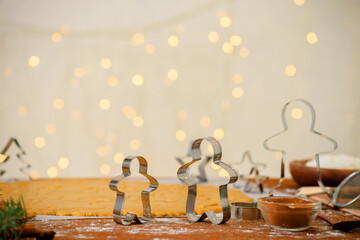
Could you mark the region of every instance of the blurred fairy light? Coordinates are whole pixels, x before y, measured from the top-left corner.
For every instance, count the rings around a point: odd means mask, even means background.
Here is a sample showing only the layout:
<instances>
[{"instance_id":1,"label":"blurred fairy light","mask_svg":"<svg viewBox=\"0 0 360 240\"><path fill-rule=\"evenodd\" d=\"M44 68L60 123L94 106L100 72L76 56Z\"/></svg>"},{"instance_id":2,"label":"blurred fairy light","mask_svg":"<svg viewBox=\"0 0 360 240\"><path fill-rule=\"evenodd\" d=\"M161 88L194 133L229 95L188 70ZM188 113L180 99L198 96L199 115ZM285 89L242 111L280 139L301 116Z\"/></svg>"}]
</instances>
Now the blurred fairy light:
<instances>
[{"instance_id":1,"label":"blurred fairy light","mask_svg":"<svg viewBox=\"0 0 360 240\"><path fill-rule=\"evenodd\" d=\"M109 99L101 99L99 102L99 107L103 110L107 110L111 107L111 103Z\"/></svg>"},{"instance_id":2,"label":"blurred fairy light","mask_svg":"<svg viewBox=\"0 0 360 240\"><path fill-rule=\"evenodd\" d=\"M27 107L22 105L20 105L19 107L18 105L17 112L19 116L25 116L27 113Z\"/></svg>"},{"instance_id":3,"label":"blurred fairy light","mask_svg":"<svg viewBox=\"0 0 360 240\"><path fill-rule=\"evenodd\" d=\"M185 121L187 118L187 112L184 110L180 110L179 112L178 110L177 117L180 121Z\"/></svg>"},{"instance_id":4,"label":"blurred fairy light","mask_svg":"<svg viewBox=\"0 0 360 240\"><path fill-rule=\"evenodd\" d=\"M248 57L249 53L249 49L245 47L241 48L239 50L239 55L244 58Z\"/></svg>"},{"instance_id":5,"label":"blurred fairy light","mask_svg":"<svg viewBox=\"0 0 360 240\"><path fill-rule=\"evenodd\" d=\"M52 104L55 109L59 110L63 108L64 106L64 101L62 99L58 98L54 100Z\"/></svg>"},{"instance_id":6,"label":"blurred fairy light","mask_svg":"<svg viewBox=\"0 0 360 240\"><path fill-rule=\"evenodd\" d=\"M234 46L239 46L242 42L242 41L241 37L237 35L234 35L230 37L230 43Z\"/></svg>"},{"instance_id":7,"label":"blurred fairy light","mask_svg":"<svg viewBox=\"0 0 360 240\"><path fill-rule=\"evenodd\" d=\"M66 24L62 24L60 28L60 32L65 35L66 35L70 34L71 30L70 26Z\"/></svg>"},{"instance_id":8,"label":"blurred fairy light","mask_svg":"<svg viewBox=\"0 0 360 240\"><path fill-rule=\"evenodd\" d=\"M80 120L82 117L82 112L79 110L74 110L73 112L72 110L71 117L75 120Z\"/></svg>"},{"instance_id":9,"label":"blurred fairy light","mask_svg":"<svg viewBox=\"0 0 360 240\"><path fill-rule=\"evenodd\" d=\"M303 115L303 111L299 108L295 108L291 110L291 117L294 119L301 119Z\"/></svg>"},{"instance_id":10,"label":"blurred fairy light","mask_svg":"<svg viewBox=\"0 0 360 240\"><path fill-rule=\"evenodd\" d=\"M219 22L220 22L221 27L226 28L230 27L232 23L232 21L230 17L228 16L224 16L222 17L221 17Z\"/></svg>"},{"instance_id":11,"label":"blurred fairy light","mask_svg":"<svg viewBox=\"0 0 360 240\"><path fill-rule=\"evenodd\" d=\"M302 6L305 2L305 0L294 0L294 3L299 6Z\"/></svg>"},{"instance_id":12,"label":"blurred fairy light","mask_svg":"<svg viewBox=\"0 0 360 240\"><path fill-rule=\"evenodd\" d=\"M58 174L58 169L55 167L53 166L47 169L47 174L49 178L55 178Z\"/></svg>"},{"instance_id":13,"label":"blurred fairy light","mask_svg":"<svg viewBox=\"0 0 360 240\"><path fill-rule=\"evenodd\" d=\"M232 79L235 84L240 84L243 80L243 76L240 74L235 74Z\"/></svg>"},{"instance_id":14,"label":"blurred fairy light","mask_svg":"<svg viewBox=\"0 0 360 240\"><path fill-rule=\"evenodd\" d=\"M56 128L55 124L47 124L45 128L46 132L49 134L54 134L56 132Z\"/></svg>"},{"instance_id":15,"label":"blurred fairy light","mask_svg":"<svg viewBox=\"0 0 360 240\"><path fill-rule=\"evenodd\" d=\"M97 155L101 157L102 157L108 154L108 150L106 146L102 145L100 146L98 146L96 150Z\"/></svg>"},{"instance_id":16,"label":"blurred fairy light","mask_svg":"<svg viewBox=\"0 0 360 240\"><path fill-rule=\"evenodd\" d=\"M152 44L147 44L145 47L145 52L148 54L153 54L155 51L155 46Z\"/></svg>"},{"instance_id":17,"label":"blurred fairy light","mask_svg":"<svg viewBox=\"0 0 360 240\"><path fill-rule=\"evenodd\" d=\"M141 45L143 44L145 39L143 34L141 33L137 33L135 34L131 37L130 41L132 45Z\"/></svg>"},{"instance_id":18,"label":"blurred fairy light","mask_svg":"<svg viewBox=\"0 0 360 240\"><path fill-rule=\"evenodd\" d=\"M112 76L108 78L107 82L110 87L114 87L117 86L118 82L118 79L114 76Z\"/></svg>"},{"instance_id":19,"label":"blurred fairy light","mask_svg":"<svg viewBox=\"0 0 360 240\"><path fill-rule=\"evenodd\" d=\"M123 161L125 157L124 156L121 152L117 152L114 156L113 161L118 164L121 164Z\"/></svg>"},{"instance_id":20,"label":"blurred fairy light","mask_svg":"<svg viewBox=\"0 0 360 240\"><path fill-rule=\"evenodd\" d=\"M314 44L318 42L318 38L316 34L313 32L309 32L308 34L307 32L306 39L310 44Z\"/></svg>"},{"instance_id":21,"label":"blurred fairy light","mask_svg":"<svg viewBox=\"0 0 360 240\"><path fill-rule=\"evenodd\" d=\"M62 169L66 169L69 165L70 162L68 158L66 157L62 157L58 160L58 164L57 162L59 168Z\"/></svg>"},{"instance_id":22,"label":"blurred fairy light","mask_svg":"<svg viewBox=\"0 0 360 240\"><path fill-rule=\"evenodd\" d=\"M177 140L180 141L184 141L186 138L186 133L185 131L180 129L181 130L177 130L175 134Z\"/></svg>"},{"instance_id":23,"label":"blurred fairy light","mask_svg":"<svg viewBox=\"0 0 360 240\"><path fill-rule=\"evenodd\" d=\"M222 128L218 128L214 130L214 135L213 133L214 138L218 139L216 140L221 140L224 136L224 130Z\"/></svg>"},{"instance_id":24,"label":"blurred fairy light","mask_svg":"<svg viewBox=\"0 0 360 240\"><path fill-rule=\"evenodd\" d=\"M112 65L112 61L108 58L102 58L100 62L101 67L104 69L110 69Z\"/></svg>"},{"instance_id":25,"label":"blurred fairy light","mask_svg":"<svg viewBox=\"0 0 360 240\"><path fill-rule=\"evenodd\" d=\"M175 26L175 30L178 35L179 33L179 35L184 33L186 29L185 25L181 24L178 24Z\"/></svg>"},{"instance_id":26,"label":"blurred fairy light","mask_svg":"<svg viewBox=\"0 0 360 240\"><path fill-rule=\"evenodd\" d=\"M85 69L83 68L77 67L79 68L75 68L74 73L74 74L77 78L81 78L85 76Z\"/></svg>"},{"instance_id":27,"label":"blurred fairy light","mask_svg":"<svg viewBox=\"0 0 360 240\"><path fill-rule=\"evenodd\" d=\"M204 116L204 117L201 118L200 121L201 126L206 127L208 127L209 126L211 122L209 117Z\"/></svg>"},{"instance_id":28,"label":"blurred fairy light","mask_svg":"<svg viewBox=\"0 0 360 240\"><path fill-rule=\"evenodd\" d=\"M235 98L239 98L243 96L243 89L240 87L235 87L232 91L232 96Z\"/></svg>"},{"instance_id":29,"label":"blurred fairy light","mask_svg":"<svg viewBox=\"0 0 360 240\"><path fill-rule=\"evenodd\" d=\"M229 54L233 53L234 49L234 47L231 43L227 42L223 44L222 49L225 53Z\"/></svg>"},{"instance_id":30,"label":"blurred fairy light","mask_svg":"<svg viewBox=\"0 0 360 240\"><path fill-rule=\"evenodd\" d=\"M213 31L212 31L208 34L208 38L211 43L217 43L219 40L219 34L217 32Z\"/></svg>"},{"instance_id":31,"label":"blurred fairy light","mask_svg":"<svg viewBox=\"0 0 360 240\"><path fill-rule=\"evenodd\" d=\"M70 86L73 87L78 87L80 85L80 81L76 78L70 78L69 83Z\"/></svg>"},{"instance_id":32,"label":"blurred fairy light","mask_svg":"<svg viewBox=\"0 0 360 240\"><path fill-rule=\"evenodd\" d=\"M133 120L133 125L136 127L142 127L144 123L144 122L143 118L139 116L136 116Z\"/></svg>"},{"instance_id":33,"label":"blurred fairy light","mask_svg":"<svg viewBox=\"0 0 360 240\"><path fill-rule=\"evenodd\" d=\"M62 39L62 35L58 32L54 32L51 37L51 38L54 43L57 43L61 41Z\"/></svg>"},{"instance_id":34,"label":"blurred fairy light","mask_svg":"<svg viewBox=\"0 0 360 240\"><path fill-rule=\"evenodd\" d=\"M288 76L294 76L296 73L296 67L293 65L287 65L285 68L285 74Z\"/></svg>"},{"instance_id":35,"label":"blurred fairy light","mask_svg":"<svg viewBox=\"0 0 360 240\"><path fill-rule=\"evenodd\" d=\"M40 137L36 137L34 141L34 143L37 148L43 148L45 146L46 142L44 138L39 136Z\"/></svg>"},{"instance_id":36,"label":"blurred fairy light","mask_svg":"<svg viewBox=\"0 0 360 240\"><path fill-rule=\"evenodd\" d=\"M30 177L33 179L39 179L40 175L40 172L38 170L34 169L32 169L29 173Z\"/></svg>"},{"instance_id":37,"label":"blurred fairy light","mask_svg":"<svg viewBox=\"0 0 360 240\"><path fill-rule=\"evenodd\" d=\"M28 61L28 65L31 67L35 67L39 65L40 61L38 56L31 56Z\"/></svg>"},{"instance_id":38,"label":"blurred fairy light","mask_svg":"<svg viewBox=\"0 0 360 240\"><path fill-rule=\"evenodd\" d=\"M139 140L135 139L134 139L130 141L130 148L134 150L136 150L140 148L141 144Z\"/></svg>"},{"instance_id":39,"label":"blurred fairy light","mask_svg":"<svg viewBox=\"0 0 360 240\"><path fill-rule=\"evenodd\" d=\"M132 81L135 86L140 86L144 84L144 77L142 75L138 74L137 74L132 77Z\"/></svg>"},{"instance_id":40,"label":"blurred fairy light","mask_svg":"<svg viewBox=\"0 0 360 240\"><path fill-rule=\"evenodd\" d=\"M168 39L168 45L171 47L175 47L177 46L179 42L179 38L177 36L173 35L171 35Z\"/></svg>"},{"instance_id":41,"label":"blurred fairy light","mask_svg":"<svg viewBox=\"0 0 360 240\"><path fill-rule=\"evenodd\" d=\"M95 130L95 136L99 138L103 138L105 135L105 129L102 127L97 127Z\"/></svg>"},{"instance_id":42,"label":"blurred fairy light","mask_svg":"<svg viewBox=\"0 0 360 240\"><path fill-rule=\"evenodd\" d=\"M230 100L224 100L221 102L221 106L222 110L226 111L230 110L231 106L231 104Z\"/></svg>"},{"instance_id":43,"label":"blurred fairy light","mask_svg":"<svg viewBox=\"0 0 360 240\"><path fill-rule=\"evenodd\" d=\"M136 116L136 112L132 107L127 105L128 106L124 106L123 109L123 113L127 118L131 120L135 118Z\"/></svg>"},{"instance_id":44,"label":"blurred fairy light","mask_svg":"<svg viewBox=\"0 0 360 240\"><path fill-rule=\"evenodd\" d=\"M178 71L175 69L170 69L168 72L168 76L169 80L174 81L178 79Z\"/></svg>"},{"instance_id":45,"label":"blurred fairy light","mask_svg":"<svg viewBox=\"0 0 360 240\"><path fill-rule=\"evenodd\" d=\"M13 74L13 69L11 67L7 66L6 66L3 71L3 75L6 77L11 77Z\"/></svg>"},{"instance_id":46,"label":"blurred fairy light","mask_svg":"<svg viewBox=\"0 0 360 240\"><path fill-rule=\"evenodd\" d=\"M110 165L105 163L103 164L101 164L101 166L99 168L100 173L103 175L108 175L110 173L111 169Z\"/></svg>"},{"instance_id":47,"label":"blurred fairy light","mask_svg":"<svg viewBox=\"0 0 360 240\"><path fill-rule=\"evenodd\" d=\"M109 143L113 143L117 140L117 136L113 133L109 133L106 138L106 139Z\"/></svg>"}]
</instances>

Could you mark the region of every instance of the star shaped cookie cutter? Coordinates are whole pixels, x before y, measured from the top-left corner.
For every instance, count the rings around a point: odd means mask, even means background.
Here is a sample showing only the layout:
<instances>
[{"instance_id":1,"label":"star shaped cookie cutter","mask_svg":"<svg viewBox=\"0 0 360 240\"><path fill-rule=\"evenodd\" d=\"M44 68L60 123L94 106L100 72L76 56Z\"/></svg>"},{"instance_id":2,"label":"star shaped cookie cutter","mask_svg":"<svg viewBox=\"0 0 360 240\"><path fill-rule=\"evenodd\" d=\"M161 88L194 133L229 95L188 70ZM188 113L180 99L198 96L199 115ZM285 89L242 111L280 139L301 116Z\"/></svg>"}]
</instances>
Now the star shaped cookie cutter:
<instances>
[{"instance_id":1,"label":"star shaped cookie cutter","mask_svg":"<svg viewBox=\"0 0 360 240\"><path fill-rule=\"evenodd\" d=\"M119 175L112 179L109 185L110 189L116 192L117 194L116 200L113 212L113 219L116 223L124 225L130 225L133 221L144 224L149 222L151 218L150 196L150 192L155 191L159 185L156 179L148 174L147 173L148 166L145 158L141 156L129 156L124 159L122 167L123 174ZM117 186L120 181L131 175L130 168L131 162L136 158L139 162L139 173L146 177L149 180L150 184L147 188L142 190L141 194L143 209L143 215L140 219L136 214L131 213L127 213L123 220L121 216L125 200L125 193L120 191Z\"/></svg>"},{"instance_id":2,"label":"star shaped cookie cutter","mask_svg":"<svg viewBox=\"0 0 360 240\"><path fill-rule=\"evenodd\" d=\"M206 176L205 166L209 163L212 158L213 157L208 155L206 156L205 157L205 161L202 161L198 167L199 175L194 176L198 181L200 183L208 182L207 175ZM179 165L184 165L185 163L184 159L193 155L191 155L192 143L193 143L191 140L189 147L187 155L183 156L178 156L174 158L181 164Z\"/></svg>"},{"instance_id":3,"label":"star shaped cookie cutter","mask_svg":"<svg viewBox=\"0 0 360 240\"><path fill-rule=\"evenodd\" d=\"M282 134L288 130L288 125L286 119L286 111L290 103L299 102L303 103L310 109L311 113L311 121L310 132L330 141L333 145L333 147L330 151L315 153L315 159L317 166L320 166L319 155L332 152L337 149L337 142L333 139L315 130L314 129L316 117L315 111L312 105L307 101L303 99L296 99L290 101L285 104L282 110L282 120L284 128L282 131L270 137L264 141L263 145L265 149L270 151L281 152L281 174L280 179L277 185L272 188L269 193L269 196L273 196L274 189L280 186L284 180L285 174L285 167L284 160L286 155L286 151L282 149L273 149L268 146L269 140L274 138ZM320 167L317 167L317 181L322 190L327 193L331 195L331 197L333 193L329 189L325 188L321 178Z\"/></svg>"},{"instance_id":4,"label":"star shaped cookie cutter","mask_svg":"<svg viewBox=\"0 0 360 240\"><path fill-rule=\"evenodd\" d=\"M228 197L227 185L236 182L238 178L236 171L231 167L221 161L222 154L221 145L215 138L211 137L201 138L194 141L192 145L192 161L185 164L178 169L177 174L178 179L182 182L188 185L188 193L186 207L186 214L189 220L193 222L200 222L204 220L208 217L213 224L221 224L227 222L231 216L231 212ZM204 213L199 217L196 216L195 211L195 203L197 192L197 183L193 179L188 176L187 171L188 167L197 161L201 160L201 154L200 145L205 139L211 144L214 153L213 158L213 163L219 166L227 171L230 177L229 182L225 184L219 186L219 190L220 200L222 207L223 214L222 218L218 218L213 210L208 211Z\"/></svg>"}]
</instances>

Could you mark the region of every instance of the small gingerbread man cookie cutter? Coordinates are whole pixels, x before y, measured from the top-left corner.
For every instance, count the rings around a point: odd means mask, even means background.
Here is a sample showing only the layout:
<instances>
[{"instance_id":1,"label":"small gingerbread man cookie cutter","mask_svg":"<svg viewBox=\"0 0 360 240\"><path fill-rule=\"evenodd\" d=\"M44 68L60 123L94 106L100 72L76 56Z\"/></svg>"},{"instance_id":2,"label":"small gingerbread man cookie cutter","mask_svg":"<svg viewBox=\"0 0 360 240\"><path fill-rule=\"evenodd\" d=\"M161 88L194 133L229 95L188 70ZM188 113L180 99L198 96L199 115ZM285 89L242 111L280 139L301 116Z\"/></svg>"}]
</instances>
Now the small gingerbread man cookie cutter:
<instances>
[{"instance_id":1,"label":"small gingerbread man cookie cutter","mask_svg":"<svg viewBox=\"0 0 360 240\"><path fill-rule=\"evenodd\" d=\"M189 220L193 222L200 222L204 220L208 217L213 224L221 224L227 222L231 217L231 210L228 198L228 192L227 185L236 182L238 178L238 176L236 172L233 168L221 161L222 154L221 145L215 138L211 137L201 138L193 142L192 147L192 161L185 164L179 168L177 172L177 176L180 181L188 185L188 193L186 207L186 214ZM222 206L223 214L222 218L218 218L213 210L208 211L204 213L199 217L195 215L195 203L197 192L197 185L195 180L188 175L187 170L190 165L201 160L201 154L200 145L205 139L211 144L214 153L213 158L213 163L217 165L226 170L230 177L229 182L226 184L220 185L219 188L220 201Z\"/></svg>"},{"instance_id":2,"label":"small gingerbread man cookie cutter","mask_svg":"<svg viewBox=\"0 0 360 240\"><path fill-rule=\"evenodd\" d=\"M145 158L141 156L129 156L124 159L122 166L123 174L119 175L112 179L109 185L110 189L116 192L117 194L116 200L113 212L113 219L116 223L124 225L130 225L133 221L144 224L149 222L151 218L150 196L150 192L155 191L159 185L156 179L148 174L147 173L148 166ZM142 202L143 208L143 215L140 219L136 214L132 213L127 213L122 220L122 211L125 201L125 193L120 191L117 186L120 181L131 175L130 168L131 162L136 158L139 162L139 173L146 177L149 180L150 184L147 188L142 190L141 195Z\"/></svg>"},{"instance_id":3,"label":"small gingerbread man cookie cutter","mask_svg":"<svg viewBox=\"0 0 360 240\"><path fill-rule=\"evenodd\" d=\"M311 111L311 121L310 132L319 136L331 142L333 146L331 150L324 152L320 152L315 154L315 159L317 166L317 181L322 190L328 194L332 196L332 192L325 187L322 181L320 169L320 165L319 156L321 154L329 153L335 151L337 148L337 142L333 139L329 137L324 134L314 130L316 117L315 111L313 106L307 101L303 99L296 99L290 101L285 104L282 110L282 120L284 128L282 131L270 137L264 141L263 145L266 150L272 151L281 152L282 155L281 160L281 172L280 179L277 185L273 187L269 193L269 196L272 196L274 189L280 186L284 180L285 176L285 165L284 160L286 155L286 151L282 149L273 149L268 146L269 140L274 138L282 134L288 130L288 125L286 119L286 111L288 107L291 103L298 102L304 103Z\"/></svg>"}]
</instances>

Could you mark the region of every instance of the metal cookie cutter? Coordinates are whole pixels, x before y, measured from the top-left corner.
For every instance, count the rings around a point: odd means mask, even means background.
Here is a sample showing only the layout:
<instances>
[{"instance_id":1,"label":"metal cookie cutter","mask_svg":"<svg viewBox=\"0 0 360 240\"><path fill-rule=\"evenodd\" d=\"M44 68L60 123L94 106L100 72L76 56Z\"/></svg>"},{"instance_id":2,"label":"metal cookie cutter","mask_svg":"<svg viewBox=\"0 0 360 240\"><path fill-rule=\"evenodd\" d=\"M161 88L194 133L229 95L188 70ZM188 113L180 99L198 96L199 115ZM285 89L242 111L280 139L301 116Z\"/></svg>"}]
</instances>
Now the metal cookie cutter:
<instances>
[{"instance_id":1,"label":"metal cookie cutter","mask_svg":"<svg viewBox=\"0 0 360 240\"><path fill-rule=\"evenodd\" d=\"M208 182L207 176L206 175L205 166L209 163L212 158L212 156L208 156L210 155L206 156L205 157L205 161L202 161L200 164L198 168L199 171L199 175L195 176L195 177L199 183ZM187 155L183 156L179 156L174 158L182 165L186 164L185 163L184 159L191 156L192 145L192 141L191 140L189 147Z\"/></svg>"},{"instance_id":2,"label":"metal cookie cutter","mask_svg":"<svg viewBox=\"0 0 360 240\"><path fill-rule=\"evenodd\" d=\"M256 220L261 218L261 214L259 209L257 207L257 202L251 202L253 203L245 202L232 202L231 205L231 217L232 219L243 220Z\"/></svg>"},{"instance_id":3,"label":"metal cookie cutter","mask_svg":"<svg viewBox=\"0 0 360 240\"><path fill-rule=\"evenodd\" d=\"M151 176L147 174L147 162L145 158L140 156L129 156L124 159L122 166L123 173L117 176L111 180L109 186L111 190L116 191L117 196L113 212L113 220L117 223L124 225L130 225L134 221L137 223L145 223L149 222L151 218L150 197L150 192L155 191L158 187L158 183L156 179ZM125 193L120 191L117 186L120 181L131 175L130 168L131 163L134 158L138 160L140 165L139 168L139 173L146 177L150 183L149 187L141 191L141 195L143 208L143 215L140 219L136 214L131 213L127 213L124 219L122 221L122 210L125 200Z\"/></svg>"},{"instance_id":4,"label":"metal cookie cutter","mask_svg":"<svg viewBox=\"0 0 360 240\"><path fill-rule=\"evenodd\" d=\"M201 222L208 217L213 224L221 224L227 222L231 216L230 205L228 200L228 196L227 185L236 182L238 177L234 169L229 166L221 161L222 152L220 143L216 139L212 137L205 138L200 138L193 142L192 147L192 156L193 160L190 162L185 164L178 169L177 174L180 181L188 185L188 193L186 207L186 214L189 220L193 222ZM195 211L195 203L197 192L197 185L195 181L188 176L187 171L188 167L197 161L201 160L201 153L200 146L203 140L207 140L211 144L214 153L213 158L213 163L219 166L227 171L230 177L229 183L219 186L219 192L223 213L222 218L218 218L213 210L205 212L199 217L196 216Z\"/></svg>"},{"instance_id":5,"label":"metal cookie cutter","mask_svg":"<svg viewBox=\"0 0 360 240\"><path fill-rule=\"evenodd\" d=\"M317 153L315 155L315 159L317 166L317 179L318 183L322 190L331 196L333 193L329 189L325 188L321 178L320 170L319 155L322 154L329 153L337 149L337 142L333 139L315 130L314 129L316 117L314 108L308 101L301 99L297 99L290 101L285 104L282 110L282 119L284 130L272 136L265 140L263 144L265 149L270 151L274 151L281 152L282 155L281 160L281 176L278 184L272 188L269 193L269 197L273 195L273 190L281 185L284 180L285 174L285 170L284 172L285 167L284 160L286 155L286 151L281 149L273 149L268 146L269 140L278 136L282 134L288 130L288 127L286 119L286 111L289 104L296 102L302 102L310 109L312 117L310 131L312 133L318 135L323 138L330 141L333 145L333 148L329 151Z\"/></svg>"}]
</instances>

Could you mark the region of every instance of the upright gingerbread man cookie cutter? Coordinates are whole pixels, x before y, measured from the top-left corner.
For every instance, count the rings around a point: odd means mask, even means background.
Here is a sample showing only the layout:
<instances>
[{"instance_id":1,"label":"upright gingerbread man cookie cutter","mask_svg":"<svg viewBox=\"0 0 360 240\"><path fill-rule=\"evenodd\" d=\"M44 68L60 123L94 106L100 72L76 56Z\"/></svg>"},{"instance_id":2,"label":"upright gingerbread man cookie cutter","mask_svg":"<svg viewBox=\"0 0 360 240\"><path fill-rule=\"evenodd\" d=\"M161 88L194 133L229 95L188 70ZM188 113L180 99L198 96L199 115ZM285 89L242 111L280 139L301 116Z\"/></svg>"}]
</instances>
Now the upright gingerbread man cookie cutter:
<instances>
[{"instance_id":1,"label":"upright gingerbread man cookie cutter","mask_svg":"<svg viewBox=\"0 0 360 240\"><path fill-rule=\"evenodd\" d=\"M156 179L148 174L147 173L148 166L145 158L141 156L129 156L124 159L122 166L123 174L119 175L112 179L109 185L111 190L116 191L117 195L115 204L113 212L113 219L116 223L124 225L130 225L133 221L144 224L149 222L151 218L150 196L150 192L155 191L159 185ZM125 200L125 193L120 191L117 186L120 181L131 175L130 168L131 162L136 158L139 162L139 173L146 177L149 180L150 184L146 189L142 190L141 194L143 209L143 215L140 219L135 213L127 213L123 220L121 216Z\"/></svg>"},{"instance_id":2,"label":"upright gingerbread man cookie cutter","mask_svg":"<svg viewBox=\"0 0 360 240\"><path fill-rule=\"evenodd\" d=\"M192 145L192 156L193 160L190 162L185 164L178 169L177 174L179 180L184 183L188 185L188 193L186 207L186 214L189 220L193 222L201 222L208 217L213 224L221 224L226 222L230 219L231 215L230 204L229 205L227 185L236 182L238 178L236 171L231 167L221 161L222 154L221 145L215 138L211 137L201 138L194 141ZM219 190L220 200L222 206L223 214L222 218L218 218L213 210L208 211L204 213L199 217L196 216L195 211L195 203L197 192L197 186L196 181L188 176L187 171L188 167L194 163L201 160L201 153L200 146L203 140L207 140L211 144L214 153L213 158L213 163L219 166L227 171L230 177L230 179L228 183L219 186Z\"/></svg>"},{"instance_id":3,"label":"upright gingerbread man cookie cutter","mask_svg":"<svg viewBox=\"0 0 360 240\"><path fill-rule=\"evenodd\" d=\"M315 159L317 166L317 181L322 190L332 196L332 192L325 187L322 181L321 177L320 166L319 155L322 154L329 153L337 149L337 142L333 139L315 130L314 131L316 116L315 111L312 105L307 101L303 99L297 99L289 101L285 104L282 110L282 120L284 128L282 131L270 137L264 141L263 145L265 149L270 151L281 152L282 155L281 160L281 174L280 179L277 185L273 187L269 193L271 197L273 194L273 190L281 185L284 180L285 176L285 167L284 160L286 155L286 151L282 149L273 149L268 146L269 140L274 138L282 134L288 130L288 125L286 119L286 111L288 107L291 103L298 102L304 103L311 111L311 121L310 132L319 136L329 141L333 144L333 148L329 151L316 153L315 155Z\"/></svg>"}]
</instances>

